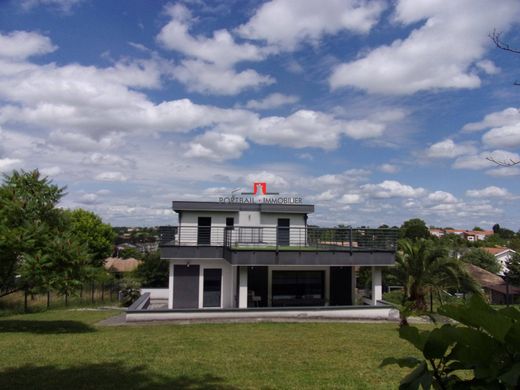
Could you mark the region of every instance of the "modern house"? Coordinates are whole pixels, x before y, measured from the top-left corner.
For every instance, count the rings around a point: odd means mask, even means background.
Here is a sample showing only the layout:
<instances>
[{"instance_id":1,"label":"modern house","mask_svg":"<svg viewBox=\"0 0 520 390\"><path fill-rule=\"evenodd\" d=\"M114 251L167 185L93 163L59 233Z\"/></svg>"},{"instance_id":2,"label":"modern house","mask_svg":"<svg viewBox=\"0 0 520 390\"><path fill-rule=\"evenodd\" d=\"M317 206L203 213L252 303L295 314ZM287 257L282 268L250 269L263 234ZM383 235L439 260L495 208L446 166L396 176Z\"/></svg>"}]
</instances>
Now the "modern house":
<instances>
[{"instance_id":1,"label":"modern house","mask_svg":"<svg viewBox=\"0 0 520 390\"><path fill-rule=\"evenodd\" d=\"M286 203L281 197L282 202L258 202L254 199L251 203L174 201L172 205L178 216L178 226L160 228L160 246L161 258L169 261L168 307L163 312L225 311L258 310L305 308L387 307L382 302L382 268L393 265L395 260L397 229L341 228L321 228L308 225L308 215L314 212L314 205ZM368 297L356 297L356 269L360 266L372 267L372 287ZM144 300L135 306L145 307ZM126 317L132 316L132 309Z\"/></svg>"},{"instance_id":2,"label":"modern house","mask_svg":"<svg viewBox=\"0 0 520 390\"><path fill-rule=\"evenodd\" d=\"M508 271L507 267L507 263L517 252L507 247L484 247L483 250L491 254L496 258L500 265L501 269L500 274L504 275Z\"/></svg>"}]
</instances>

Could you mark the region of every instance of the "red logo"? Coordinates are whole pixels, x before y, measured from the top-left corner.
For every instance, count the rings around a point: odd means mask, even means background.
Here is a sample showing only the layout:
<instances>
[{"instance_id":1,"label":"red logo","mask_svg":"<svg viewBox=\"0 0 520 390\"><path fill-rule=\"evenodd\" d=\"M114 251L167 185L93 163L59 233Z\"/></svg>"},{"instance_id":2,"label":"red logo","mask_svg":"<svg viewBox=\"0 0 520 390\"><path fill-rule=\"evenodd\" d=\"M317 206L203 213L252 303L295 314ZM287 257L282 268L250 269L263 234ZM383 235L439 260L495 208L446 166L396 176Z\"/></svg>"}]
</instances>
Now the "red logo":
<instances>
[{"instance_id":1,"label":"red logo","mask_svg":"<svg viewBox=\"0 0 520 390\"><path fill-rule=\"evenodd\" d=\"M253 195L257 195L259 190L261 195L266 195L267 193L267 191L266 182L254 182L253 187Z\"/></svg>"},{"instance_id":2,"label":"red logo","mask_svg":"<svg viewBox=\"0 0 520 390\"><path fill-rule=\"evenodd\" d=\"M254 182L253 185L253 192L243 192L240 194L245 195L261 196L264 195L279 195L279 193L277 192L267 192L267 186L266 182Z\"/></svg>"}]
</instances>

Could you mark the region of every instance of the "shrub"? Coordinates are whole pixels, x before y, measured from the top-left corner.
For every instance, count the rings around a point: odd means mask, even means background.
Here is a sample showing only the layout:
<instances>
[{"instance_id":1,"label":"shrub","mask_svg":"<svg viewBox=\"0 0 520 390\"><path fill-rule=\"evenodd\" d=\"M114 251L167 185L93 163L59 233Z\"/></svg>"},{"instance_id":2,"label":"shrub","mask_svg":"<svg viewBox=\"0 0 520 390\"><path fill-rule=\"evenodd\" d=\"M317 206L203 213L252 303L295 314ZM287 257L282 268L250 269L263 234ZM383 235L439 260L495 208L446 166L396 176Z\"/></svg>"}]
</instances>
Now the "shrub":
<instances>
[{"instance_id":1,"label":"shrub","mask_svg":"<svg viewBox=\"0 0 520 390\"><path fill-rule=\"evenodd\" d=\"M414 357L396 358L391 357L384 360L381 365L397 364L401 367L415 368L401 381L399 389L428 389L432 388L440 389L518 389L520 385L520 311L511 307L495 310L483 301L482 297L474 295L466 305L445 305L439 309L439 313L458 322L445 324L432 330L423 330L410 326L402 326L399 331L400 337L408 341L423 353L423 359L418 359Z\"/></svg>"}]
</instances>

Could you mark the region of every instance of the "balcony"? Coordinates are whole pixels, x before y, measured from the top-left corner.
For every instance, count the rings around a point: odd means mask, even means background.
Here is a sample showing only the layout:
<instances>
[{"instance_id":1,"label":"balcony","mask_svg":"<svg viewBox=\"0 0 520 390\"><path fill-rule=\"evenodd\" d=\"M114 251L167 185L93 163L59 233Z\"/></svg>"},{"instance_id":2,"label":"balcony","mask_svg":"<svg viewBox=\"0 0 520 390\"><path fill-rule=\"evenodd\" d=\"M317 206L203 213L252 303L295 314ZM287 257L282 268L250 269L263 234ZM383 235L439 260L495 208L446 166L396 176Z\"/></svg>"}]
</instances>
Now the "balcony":
<instances>
[{"instance_id":1,"label":"balcony","mask_svg":"<svg viewBox=\"0 0 520 390\"><path fill-rule=\"evenodd\" d=\"M244 265L295 265L299 264L318 265L387 265L393 263L398 235L398 229L341 228L240 226L228 227L182 226L178 227L160 227L160 240L161 258L223 258L233 264Z\"/></svg>"}]
</instances>

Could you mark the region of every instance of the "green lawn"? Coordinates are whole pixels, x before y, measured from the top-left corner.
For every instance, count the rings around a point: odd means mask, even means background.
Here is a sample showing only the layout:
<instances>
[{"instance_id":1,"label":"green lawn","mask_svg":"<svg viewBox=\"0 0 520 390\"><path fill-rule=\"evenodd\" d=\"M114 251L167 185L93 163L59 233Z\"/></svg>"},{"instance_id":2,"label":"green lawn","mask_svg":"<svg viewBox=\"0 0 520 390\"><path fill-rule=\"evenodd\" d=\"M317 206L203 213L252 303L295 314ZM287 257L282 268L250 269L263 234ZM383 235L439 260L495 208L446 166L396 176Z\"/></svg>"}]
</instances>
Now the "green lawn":
<instances>
[{"instance_id":1,"label":"green lawn","mask_svg":"<svg viewBox=\"0 0 520 390\"><path fill-rule=\"evenodd\" d=\"M397 337L397 324L320 323L268 323L169 325L140 325L113 327L101 327L94 325L100 320L114 314L110 312L56 310L47 312L13 316L0 318L0 389L238 389L307 389L330 388L365 389L396 389L399 381L408 370L394 367L377 368L380 362L386 356L403 356L413 353L412 348Z\"/></svg>"}]
</instances>

